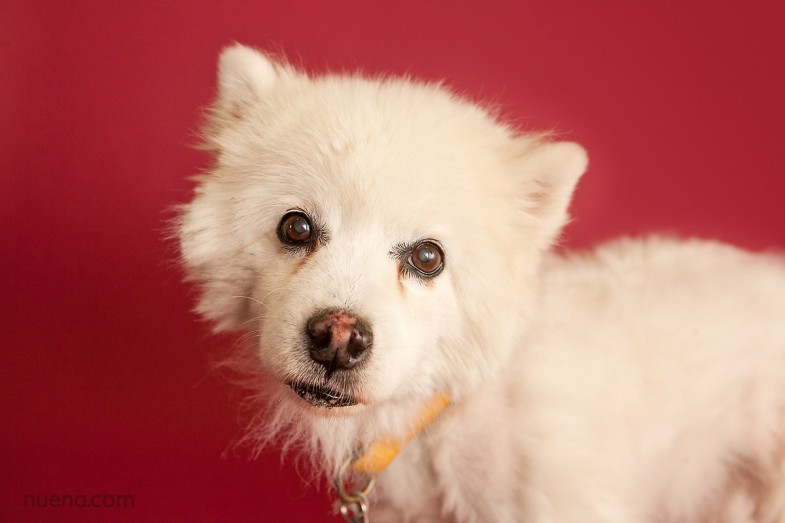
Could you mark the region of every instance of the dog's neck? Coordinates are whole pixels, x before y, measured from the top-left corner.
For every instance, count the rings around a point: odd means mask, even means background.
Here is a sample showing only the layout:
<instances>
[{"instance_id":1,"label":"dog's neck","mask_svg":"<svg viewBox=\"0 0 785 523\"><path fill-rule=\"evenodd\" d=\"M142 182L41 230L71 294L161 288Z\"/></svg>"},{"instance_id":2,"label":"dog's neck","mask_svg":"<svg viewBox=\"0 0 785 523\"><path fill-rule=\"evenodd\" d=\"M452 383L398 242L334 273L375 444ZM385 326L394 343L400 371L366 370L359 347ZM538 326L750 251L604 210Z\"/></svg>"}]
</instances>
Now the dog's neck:
<instances>
[{"instance_id":1,"label":"dog's neck","mask_svg":"<svg viewBox=\"0 0 785 523\"><path fill-rule=\"evenodd\" d=\"M399 437L382 437L372 442L363 455L353 460L346 461L338 471L335 477L335 484L341 513L347 521L367 521L368 501L368 495L374 487L376 476L386 469L398 455L403 446L419 436L450 403L449 397L445 395L435 395L423 404L417 416L413 421L408 431ZM368 478L364 485L361 489L351 480L347 481L345 474L347 468Z\"/></svg>"},{"instance_id":2,"label":"dog's neck","mask_svg":"<svg viewBox=\"0 0 785 523\"><path fill-rule=\"evenodd\" d=\"M353 461L350 466L355 471L372 476L379 474L389 466L404 446L422 433L431 423L450 403L449 396L439 394L434 396L424 403L417 418L413 421L411 428L401 437L384 437L372 443L364 454Z\"/></svg>"}]
</instances>

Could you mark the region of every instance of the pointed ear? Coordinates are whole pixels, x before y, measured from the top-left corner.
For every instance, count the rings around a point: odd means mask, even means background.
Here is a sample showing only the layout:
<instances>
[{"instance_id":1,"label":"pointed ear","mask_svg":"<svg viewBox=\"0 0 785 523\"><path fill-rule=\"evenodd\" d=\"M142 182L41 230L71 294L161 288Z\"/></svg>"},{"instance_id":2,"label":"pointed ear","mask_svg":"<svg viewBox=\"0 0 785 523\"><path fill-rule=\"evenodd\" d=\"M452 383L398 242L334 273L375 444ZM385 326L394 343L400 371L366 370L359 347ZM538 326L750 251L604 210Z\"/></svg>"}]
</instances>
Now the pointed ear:
<instances>
[{"instance_id":1,"label":"pointed ear","mask_svg":"<svg viewBox=\"0 0 785 523\"><path fill-rule=\"evenodd\" d=\"M246 102L256 100L267 90L271 89L276 82L278 75L275 64L267 56L256 50L239 44L236 44L225 49L220 56L218 66L218 102L229 104L239 101Z\"/></svg>"},{"instance_id":2,"label":"pointed ear","mask_svg":"<svg viewBox=\"0 0 785 523\"><path fill-rule=\"evenodd\" d=\"M296 73L288 64L272 60L262 52L239 44L235 44L223 50L218 61L218 89L217 96L202 131L203 141L201 148L211 151L217 151L223 149L225 145L232 143L232 139L224 136L225 132L246 120L253 114L257 114L260 109L267 109L272 92L284 81L295 77Z\"/></svg>"},{"instance_id":3,"label":"pointed ear","mask_svg":"<svg viewBox=\"0 0 785 523\"><path fill-rule=\"evenodd\" d=\"M532 148L530 141L527 149L519 159L519 168L524 172L524 193L523 197L524 211L529 219L533 219L543 241L542 248L548 248L568 220L568 209L575 186L587 167L588 163L587 153L580 145L570 142L542 142Z\"/></svg>"}]
</instances>

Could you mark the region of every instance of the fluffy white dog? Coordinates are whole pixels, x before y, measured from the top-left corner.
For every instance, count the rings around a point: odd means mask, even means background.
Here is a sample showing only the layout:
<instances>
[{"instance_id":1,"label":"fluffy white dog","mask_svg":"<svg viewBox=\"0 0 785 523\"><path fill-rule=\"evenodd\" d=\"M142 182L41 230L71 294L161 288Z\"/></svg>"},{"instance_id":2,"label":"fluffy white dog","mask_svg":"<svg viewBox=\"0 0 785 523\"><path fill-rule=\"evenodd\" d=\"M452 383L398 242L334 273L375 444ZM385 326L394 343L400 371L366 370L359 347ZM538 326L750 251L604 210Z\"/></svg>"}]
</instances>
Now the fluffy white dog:
<instances>
[{"instance_id":1,"label":"fluffy white dog","mask_svg":"<svg viewBox=\"0 0 785 523\"><path fill-rule=\"evenodd\" d=\"M270 408L250 429L253 439L284 435L303 447L323 474L338 474L345 513L361 520L367 508L375 521L700 523L785 522L785 261L776 255L754 255L717 243L656 238L617 241L580 254L558 255L548 251L566 220L570 196L588 161L581 146L518 133L473 104L439 87L396 78L372 79L348 75L313 77L246 47L233 46L220 57L218 94L206 131L206 142L216 161L182 214L179 229L184 267L201 289L197 310L220 330L242 329L252 334L260 393ZM376 489L364 493L366 476L376 477Z\"/></svg>"}]
</instances>

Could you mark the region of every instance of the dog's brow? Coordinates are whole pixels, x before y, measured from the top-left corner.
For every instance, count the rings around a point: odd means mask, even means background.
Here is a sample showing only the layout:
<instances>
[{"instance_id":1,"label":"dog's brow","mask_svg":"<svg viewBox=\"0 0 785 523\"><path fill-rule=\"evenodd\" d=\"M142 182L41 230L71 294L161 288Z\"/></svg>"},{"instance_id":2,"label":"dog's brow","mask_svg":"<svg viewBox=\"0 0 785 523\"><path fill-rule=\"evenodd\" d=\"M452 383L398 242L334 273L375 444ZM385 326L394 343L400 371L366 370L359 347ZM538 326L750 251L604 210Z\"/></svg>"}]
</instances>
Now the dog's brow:
<instances>
[{"instance_id":1,"label":"dog's brow","mask_svg":"<svg viewBox=\"0 0 785 523\"><path fill-rule=\"evenodd\" d=\"M401 242L394 245L389 252L389 255L394 259L401 259L405 257L413 248L415 244L414 242L408 243Z\"/></svg>"}]
</instances>

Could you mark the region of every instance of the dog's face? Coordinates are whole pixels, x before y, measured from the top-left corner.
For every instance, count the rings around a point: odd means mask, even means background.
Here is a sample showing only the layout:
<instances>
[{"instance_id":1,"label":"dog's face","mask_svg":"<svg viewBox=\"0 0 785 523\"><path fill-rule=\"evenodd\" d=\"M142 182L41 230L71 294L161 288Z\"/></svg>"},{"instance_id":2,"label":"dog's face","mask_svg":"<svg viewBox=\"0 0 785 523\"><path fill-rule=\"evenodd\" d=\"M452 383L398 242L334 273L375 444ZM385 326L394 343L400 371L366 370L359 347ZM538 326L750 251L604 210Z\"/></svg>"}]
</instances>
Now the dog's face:
<instances>
[{"instance_id":1,"label":"dog's face","mask_svg":"<svg viewBox=\"0 0 785 523\"><path fill-rule=\"evenodd\" d=\"M439 88L400 80L376 81L342 75L312 78L239 45L224 52L219 65L219 95L208 126L207 141L215 156L214 168L200 182L195 199L184 210L180 230L183 259L190 276L199 282L202 291L198 311L222 329L242 329L258 335L258 353L264 369L303 407L322 413L349 412L386 401L443 392L458 396L498 372L514 346L514 339L533 301L538 260L565 221L569 196L586 163L584 152L575 144L538 142L535 138L517 137L478 108Z\"/></svg>"}]
</instances>

